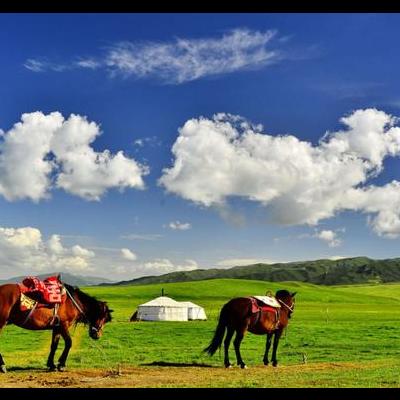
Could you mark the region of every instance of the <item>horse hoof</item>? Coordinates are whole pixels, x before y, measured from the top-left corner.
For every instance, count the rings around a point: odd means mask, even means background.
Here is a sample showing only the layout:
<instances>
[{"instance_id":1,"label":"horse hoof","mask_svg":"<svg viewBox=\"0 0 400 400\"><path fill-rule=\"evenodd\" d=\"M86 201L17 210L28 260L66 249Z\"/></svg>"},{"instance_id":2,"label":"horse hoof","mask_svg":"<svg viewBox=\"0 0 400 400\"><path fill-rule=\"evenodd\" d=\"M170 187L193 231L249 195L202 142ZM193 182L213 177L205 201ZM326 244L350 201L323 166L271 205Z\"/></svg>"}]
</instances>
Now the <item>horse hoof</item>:
<instances>
[{"instance_id":1,"label":"horse hoof","mask_svg":"<svg viewBox=\"0 0 400 400\"><path fill-rule=\"evenodd\" d=\"M241 364L241 369L247 369L248 368L247 365L243 364Z\"/></svg>"},{"instance_id":2,"label":"horse hoof","mask_svg":"<svg viewBox=\"0 0 400 400\"><path fill-rule=\"evenodd\" d=\"M272 365L273 367L277 367L278 366L278 362L273 362Z\"/></svg>"},{"instance_id":3,"label":"horse hoof","mask_svg":"<svg viewBox=\"0 0 400 400\"><path fill-rule=\"evenodd\" d=\"M5 365L1 365L0 368L0 372L2 373L6 373L7 371L6 366Z\"/></svg>"},{"instance_id":4,"label":"horse hoof","mask_svg":"<svg viewBox=\"0 0 400 400\"><path fill-rule=\"evenodd\" d=\"M48 372L53 372L57 370L57 368L54 364L53 366L48 366Z\"/></svg>"},{"instance_id":5,"label":"horse hoof","mask_svg":"<svg viewBox=\"0 0 400 400\"><path fill-rule=\"evenodd\" d=\"M57 369L59 372L64 372L65 370L65 366L59 365L58 364Z\"/></svg>"},{"instance_id":6,"label":"horse hoof","mask_svg":"<svg viewBox=\"0 0 400 400\"><path fill-rule=\"evenodd\" d=\"M268 366L269 364L269 362L268 361L264 361L264 366Z\"/></svg>"},{"instance_id":7,"label":"horse hoof","mask_svg":"<svg viewBox=\"0 0 400 400\"><path fill-rule=\"evenodd\" d=\"M232 365L230 364L226 365L225 364L225 368L232 368Z\"/></svg>"}]
</instances>

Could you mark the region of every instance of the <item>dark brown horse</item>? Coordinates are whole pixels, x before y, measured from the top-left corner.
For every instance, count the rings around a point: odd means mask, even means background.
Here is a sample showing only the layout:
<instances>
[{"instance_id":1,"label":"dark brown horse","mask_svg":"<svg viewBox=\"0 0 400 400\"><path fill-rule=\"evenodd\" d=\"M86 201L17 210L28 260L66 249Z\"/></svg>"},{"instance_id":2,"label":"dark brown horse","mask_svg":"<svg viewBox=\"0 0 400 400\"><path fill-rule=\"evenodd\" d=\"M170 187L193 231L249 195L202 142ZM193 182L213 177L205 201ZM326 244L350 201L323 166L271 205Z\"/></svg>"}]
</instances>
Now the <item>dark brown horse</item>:
<instances>
[{"instance_id":1,"label":"dark brown horse","mask_svg":"<svg viewBox=\"0 0 400 400\"><path fill-rule=\"evenodd\" d=\"M273 335L274 337L272 356L272 364L275 368L278 363L276 356L279 340L288 323L294 308L294 298L296 293L291 293L286 290L280 290L276 292L276 300L280 303L281 307L277 315L273 312L265 311L253 312L252 298L234 298L224 305L221 310L218 324L213 338L210 344L204 351L211 355L213 355L221 345L225 335L224 346L224 361L225 367L230 368L229 355L229 346L234 333L237 332L234 341L237 363L242 368L247 368L240 354L240 345L246 332L248 331L254 334L261 335L267 335L266 347L263 360L265 366L269 364L268 355Z\"/></svg>"},{"instance_id":2,"label":"dark brown horse","mask_svg":"<svg viewBox=\"0 0 400 400\"><path fill-rule=\"evenodd\" d=\"M0 287L0 330L7 324L13 324L25 329L34 330L52 330L52 339L50 351L47 362L47 367L52 371L57 370L62 371L65 367L69 351L72 345L72 340L68 330L72 324L83 323L89 325L89 336L93 339L99 339L101 335L105 323L111 321L111 311L105 302L99 301L83 292L78 288L65 284L67 295L65 302L59 306L58 317L55 321L52 309L44 307L35 309L28 318L30 311L21 311L20 297L21 293L18 284L5 284ZM61 336L66 344L58 362L57 368L54 363L54 356ZM4 373L6 369L4 361L0 353L0 371Z\"/></svg>"}]
</instances>

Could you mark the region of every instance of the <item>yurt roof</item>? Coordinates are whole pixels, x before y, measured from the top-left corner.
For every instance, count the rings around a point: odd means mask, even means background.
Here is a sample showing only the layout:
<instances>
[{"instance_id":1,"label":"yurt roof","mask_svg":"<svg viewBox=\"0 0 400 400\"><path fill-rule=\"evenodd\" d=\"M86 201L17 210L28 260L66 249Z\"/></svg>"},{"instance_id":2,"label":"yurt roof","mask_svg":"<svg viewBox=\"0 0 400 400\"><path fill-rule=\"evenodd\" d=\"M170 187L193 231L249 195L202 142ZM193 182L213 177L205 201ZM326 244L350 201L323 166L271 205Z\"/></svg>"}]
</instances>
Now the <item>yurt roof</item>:
<instances>
[{"instance_id":1,"label":"yurt roof","mask_svg":"<svg viewBox=\"0 0 400 400\"><path fill-rule=\"evenodd\" d=\"M158 307L162 306L175 307L187 307L186 305L182 305L182 304L168 297L164 296L160 296L150 301L140 305L141 306L151 307L152 306Z\"/></svg>"},{"instance_id":2,"label":"yurt roof","mask_svg":"<svg viewBox=\"0 0 400 400\"><path fill-rule=\"evenodd\" d=\"M196 304L189 301L184 301L186 302L178 302L182 305L188 307L193 307L202 308L202 307Z\"/></svg>"}]
</instances>

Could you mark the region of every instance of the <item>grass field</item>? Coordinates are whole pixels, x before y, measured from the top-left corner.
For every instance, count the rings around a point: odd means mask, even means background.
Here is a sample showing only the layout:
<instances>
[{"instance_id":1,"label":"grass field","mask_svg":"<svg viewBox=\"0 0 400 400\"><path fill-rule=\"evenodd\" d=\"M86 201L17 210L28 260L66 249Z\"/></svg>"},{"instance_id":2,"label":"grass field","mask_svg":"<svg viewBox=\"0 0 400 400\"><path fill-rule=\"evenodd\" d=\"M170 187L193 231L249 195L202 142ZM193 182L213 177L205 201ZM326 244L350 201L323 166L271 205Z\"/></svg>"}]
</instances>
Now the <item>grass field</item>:
<instances>
[{"instance_id":1,"label":"grass field","mask_svg":"<svg viewBox=\"0 0 400 400\"><path fill-rule=\"evenodd\" d=\"M400 387L400 284L372 285L359 285L328 287L295 282L275 283L240 280L210 280L206 281L138 286L82 288L88 293L108 302L115 311L113 322L107 325L103 338L96 342L90 339L84 327L73 329L73 345L68 361L69 373L43 374L45 380L62 386L63 379L71 380L66 386L105 386L238 387ZM244 371L236 367L226 371L222 366L222 356L217 353L211 358L201 353L213 335L221 306L232 297L263 294L268 290L274 291L283 288L298 292L295 311L278 350L279 368L263 367L262 362L266 336L246 335L241 347L242 355L250 369ZM49 349L51 332L32 332L9 325L0 335L0 349L12 373L0 377L0 386L32 385L31 381L23 381L30 375L41 376ZM169 297L179 300L190 300L204 307L208 317L208 321L174 322L129 322L130 317L138 305L160 295L162 287ZM231 361L235 361L233 348L231 348Z\"/></svg>"}]
</instances>

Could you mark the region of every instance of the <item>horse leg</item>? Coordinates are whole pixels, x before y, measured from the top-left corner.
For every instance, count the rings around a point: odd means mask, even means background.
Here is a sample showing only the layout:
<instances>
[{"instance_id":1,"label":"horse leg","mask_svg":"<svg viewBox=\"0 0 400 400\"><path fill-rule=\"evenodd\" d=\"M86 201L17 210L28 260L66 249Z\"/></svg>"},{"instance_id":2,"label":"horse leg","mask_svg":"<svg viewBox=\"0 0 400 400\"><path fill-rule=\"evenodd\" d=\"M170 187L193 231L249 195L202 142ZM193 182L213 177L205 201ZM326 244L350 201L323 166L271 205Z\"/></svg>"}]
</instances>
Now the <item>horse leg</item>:
<instances>
[{"instance_id":1,"label":"horse leg","mask_svg":"<svg viewBox=\"0 0 400 400\"><path fill-rule=\"evenodd\" d=\"M269 364L268 355L271 346L272 338L273 333L268 333L267 336L265 352L263 360L265 366Z\"/></svg>"},{"instance_id":2,"label":"horse leg","mask_svg":"<svg viewBox=\"0 0 400 400\"><path fill-rule=\"evenodd\" d=\"M224 342L224 364L226 368L230 368L232 365L230 364L229 357L229 348L232 337L234 333L234 329L230 327L227 327L227 333Z\"/></svg>"},{"instance_id":3,"label":"horse leg","mask_svg":"<svg viewBox=\"0 0 400 400\"><path fill-rule=\"evenodd\" d=\"M237 330L236 335L234 340L234 344L237 361L237 363L242 369L247 368L247 367L242 358L240 352L240 345L244 337L244 333L245 331L244 329L242 330Z\"/></svg>"},{"instance_id":4,"label":"horse leg","mask_svg":"<svg viewBox=\"0 0 400 400\"><path fill-rule=\"evenodd\" d=\"M56 370L56 366L54 363L54 358L59 342L61 334L59 330L60 329L54 328L52 332L52 338L51 347L47 362L47 366L51 372Z\"/></svg>"},{"instance_id":5,"label":"horse leg","mask_svg":"<svg viewBox=\"0 0 400 400\"><path fill-rule=\"evenodd\" d=\"M275 368L278 364L277 357L276 359L277 350L280 338L282 334L282 330L277 330L274 335L274 338L272 356L271 360L273 365Z\"/></svg>"},{"instance_id":6,"label":"horse leg","mask_svg":"<svg viewBox=\"0 0 400 400\"><path fill-rule=\"evenodd\" d=\"M63 327L61 331L61 335L64 339L65 345L64 349L58 361L57 369L60 371L63 371L66 365L66 361L68 356L69 351L72 346L72 340L67 328Z\"/></svg>"},{"instance_id":7,"label":"horse leg","mask_svg":"<svg viewBox=\"0 0 400 400\"><path fill-rule=\"evenodd\" d=\"M5 363L3 358L1 354L0 355L0 373L6 373L7 371ZM1 318L0 316L0 332L2 329L6 324L7 320L6 318Z\"/></svg>"}]
</instances>

